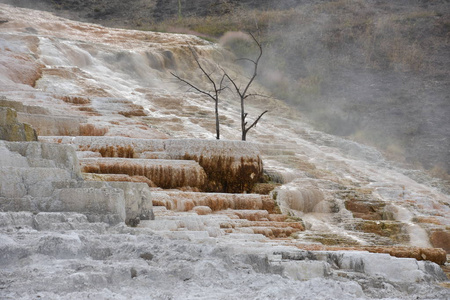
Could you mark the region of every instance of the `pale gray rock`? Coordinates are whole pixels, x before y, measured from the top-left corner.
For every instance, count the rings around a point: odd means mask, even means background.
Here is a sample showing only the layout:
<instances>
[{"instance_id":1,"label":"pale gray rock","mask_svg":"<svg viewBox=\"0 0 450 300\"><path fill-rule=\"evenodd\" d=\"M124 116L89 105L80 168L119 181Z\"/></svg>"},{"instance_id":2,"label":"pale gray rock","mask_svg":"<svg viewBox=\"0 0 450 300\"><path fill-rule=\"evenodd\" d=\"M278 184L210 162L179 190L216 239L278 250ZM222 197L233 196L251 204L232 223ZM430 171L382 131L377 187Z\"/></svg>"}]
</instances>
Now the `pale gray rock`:
<instances>
[{"instance_id":1,"label":"pale gray rock","mask_svg":"<svg viewBox=\"0 0 450 300\"><path fill-rule=\"evenodd\" d=\"M32 197L48 197L52 196L54 188L52 183L54 182L72 179L70 173L66 170L58 168L24 168L4 167L0 167L0 174L1 178L0 183L0 197L15 198L20 198L28 195Z\"/></svg>"},{"instance_id":2,"label":"pale gray rock","mask_svg":"<svg viewBox=\"0 0 450 300\"><path fill-rule=\"evenodd\" d=\"M108 184L112 187L122 189L124 192L125 201L126 217L126 223L128 223L128 220L139 218L141 220L149 220L154 219L152 210L153 206L152 203L152 196L149 188L147 184L143 183L117 182L109 182Z\"/></svg>"},{"instance_id":3,"label":"pale gray rock","mask_svg":"<svg viewBox=\"0 0 450 300\"><path fill-rule=\"evenodd\" d=\"M89 229L64 229L59 232L49 231L34 231L8 227L0 226L0 274L1 296L6 299L27 299L31 294L50 299L66 299L94 297L101 299L131 297L135 299L146 299L151 292L159 298L169 295L174 299L206 299L212 296L218 299L238 298L245 294L248 299L363 299L374 298L413 299L411 297L445 299L447 291L430 284L444 280L440 268L432 263L419 264L410 258L406 260L407 269L417 281L411 281L411 275L392 272L397 263L403 264L405 260L378 254L359 252L302 251L291 247L278 246L241 239L236 239L228 244L224 238L218 239L197 235L197 240L174 235L170 238L164 238L143 228L127 228L120 225L108 228L103 234ZM67 223L78 219L81 224L87 220L77 214L57 213L40 213L33 218L42 224ZM15 224L11 220L24 218L24 213L0 213L0 224ZM394 268L384 271L378 265L387 266L392 264ZM173 231L180 234L190 233Z\"/></svg>"},{"instance_id":4,"label":"pale gray rock","mask_svg":"<svg viewBox=\"0 0 450 300\"><path fill-rule=\"evenodd\" d=\"M326 198L323 191L308 180L298 179L275 189L272 193L273 196L276 200L282 212L287 215L292 214L297 215L300 211L301 213L320 212L327 212L327 207L325 203Z\"/></svg>"},{"instance_id":5,"label":"pale gray rock","mask_svg":"<svg viewBox=\"0 0 450 300\"><path fill-rule=\"evenodd\" d=\"M20 260L28 256L30 252L28 248L18 243L13 239L4 234L0 234L0 265L5 266L11 265L16 263Z\"/></svg>"},{"instance_id":6,"label":"pale gray rock","mask_svg":"<svg viewBox=\"0 0 450 300\"><path fill-rule=\"evenodd\" d=\"M437 264L427 261L420 261L410 258L397 258L393 257L388 254L378 253L372 253L361 251L316 251L312 252L302 251L297 251L293 252L284 252L280 254L285 259L292 259L296 261L319 261L326 262L330 271L331 269L355 272L375 277L380 276L387 279L392 282L428 282L445 281L446 277L444 273ZM330 275L332 272L324 272L325 275Z\"/></svg>"},{"instance_id":7,"label":"pale gray rock","mask_svg":"<svg viewBox=\"0 0 450 300\"><path fill-rule=\"evenodd\" d=\"M21 170L16 168L10 167L0 167L0 196L4 198L17 198L24 197L27 193L26 187L23 181L21 174Z\"/></svg>"},{"instance_id":8,"label":"pale gray rock","mask_svg":"<svg viewBox=\"0 0 450 300\"><path fill-rule=\"evenodd\" d=\"M309 280L315 278L322 278L327 277L331 275L330 265L328 263L321 261L289 261L287 262L281 262L281 266L283 269L283 276L293 279L298 280ZM362 289L361 292L362 295Z\"/></svg>"},{"instance_id":9,"label":"pale gray rock","mask_svg":"<svg viewBox=\"0 0 450 300\"><path fill-rule=\"evenodd\" d=\"M75 178L81 178L81 173L76 154L73 148L67 145L57 145L45 143L33 142L4 142L0 141L9 151L19 154L27 159L28 165L30 167L38 167L59 168L67 170Z\"/></svg>"},{"instance_id":10,"label":"pale gray rock","mask_svg":"<svg viewBox=\"0 0 450 300\"><path fill-rule=\"evenodd\" d=\"M8 98L4 96L0 96L0 107L8 107L13 109L20 113L37 114L46 115L50 114L48 110L45 107L32 105L32 106L28 105L24 105L23 103L18 101L8 100Z\"/></svg>"},{"instance_id":11,"label":"pale gray rock","mask_svg":"<svg viewBox=\"0 0 450 300\"><path fill-rule=\"evenodd\" d=\"M102 221L113 224L120 222L124 222L126 217L124 192L120 189L117 189L104 187L99 189L95 188L72 188L56 190L53 196L54 200L48 211L64 211L79 212L87 215L88 219L93 222L102 222Z\"/></svg>"},{"instance_id":12,"label":"pale gray rock","mask_svg":"<svg viewBox=\"0 0 450 300\"><path fill-rule=\"evenodd\" d=\"M13 166L16 167L29 167L27 159L23 156L16 152L12 152L7 148L6 147L4 142L0 140L0 166L3 167Z\"/></svg>"},{"instance_id":13,"label":"pale gray rock","mask_svg":"<svg viewBox=\"0 0 450 300\"><path fill-rule=\"evenodd\" d=\"M69 234L61 234L55 233L47 234L41 237L37 243L37 253L50 256L59 259L70 259L78 257L82 255L81 250L83 245L78 234L74 232L70 232Z\"/></svg>"},{"instance_id":14,"label":"pale gray rock","mask_svg":"<svg viewBox=\"0 0 450 300\"><path fill-rule=\"evenodd\" d=\"M41 212L37 214L33 217L34 222L33 226L36 230L43 231L54 231L71 230L79 227L78 224L88 223L87 217L83 214L71 213L65 213L45 212Z\"/></svg>"},{"instance_id":15,"label":"pale gray rock","mask_svg":"<svg viewBox=\"0 0 450 300\"><path fill-rule=\"evenodd\" d=\"M142 139L123 137L97 136L78 136L74 137L64 136L46 136L39 139L42 140L40 141L53 143L57 142L63 144L71 144L75 146L78 151L87 151L103 153L109 157L131 157L129 156L123 156L130 154L130 150L133 158L135 152L138 158L140 153L149 152L165 152L165 144L164 140L156 140Z\"/></svg>"},{"instance_id":16,"label":"pale gray rock","mask_svg":"<svg viewBox=\"0 0 450 300\"><path fill-rule=\"evenodd\" d=\"M33 219L34 214L30 212L0 212L0 228L25 227L24 226L31 228L34 226L34 217Z\"/></svg>"},{"instance_id":17,"label":"pale gray rock","mask_svg":"<svg viewBox=\"0 0 450 300\"><path fill-rule=\"evenodd\" d=\"M23 212L0 212L0 231L11 231L24 229L25 230L50 231L84 230L89 230L101 234L105 233L106 229L109 225L105 223L93 223L89 222L87 216L79 213L63 212L44 212L34 213L21 211Z\"/></svg>"},{"instance_id":18,"label":"pale gray rock","mask_svg":"<svg viewBox=\"0 0 450 300\"><path fill-rule=\"evenodd\" d=\"M113 224L133 220L137 222L141 219L151 219L153 215L150 191L146 184L136 183L115 182L110 184L105 182L84 182L81 178L81 174L77 158L74 150L71 146L65 145L34 143L16 143L0 141L0 149L6 158L5 164L0 167L0 209L4 211L57 212L76 212L85 214L91 222L105 222Z\"/></svg>"},{"instance_id":19,"label":"pale gray rock","mask_svg":"<svg viewBox=\"0 0 450 300\"><path fill-rule=\"evenodd\" d=\"M29 124L35 128L37 132L38 136L47 136L64 135L73 136L80 135L80 124L86 120L80 117L71 117L51 115L34 114L26 113L18 113L18 121Z\"/></svg>"}]
</instances>

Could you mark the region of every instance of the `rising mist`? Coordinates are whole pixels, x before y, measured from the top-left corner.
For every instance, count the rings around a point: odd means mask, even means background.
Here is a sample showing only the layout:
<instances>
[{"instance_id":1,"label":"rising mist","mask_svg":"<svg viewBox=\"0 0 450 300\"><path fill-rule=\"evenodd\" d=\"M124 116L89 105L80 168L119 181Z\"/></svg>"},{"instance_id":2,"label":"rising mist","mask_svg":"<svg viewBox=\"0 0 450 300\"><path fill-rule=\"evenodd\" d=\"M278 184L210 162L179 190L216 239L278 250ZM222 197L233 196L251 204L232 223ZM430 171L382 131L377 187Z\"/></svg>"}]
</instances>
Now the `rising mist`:
<instances>
[{"instance_id":1,"label":"rising mist","mask_svg":"<svg viewBox=\"0 0 450 300\"><path fill-rule=\"evenodd\" d=\"M0 0L7 3L51 10L62 15L112 26L163 31L190 32L216 41L228 31L246 31L257 32L264 47L264 54L258 78L270 91L276 97L284 100L296 109L318 129L374 146L383 151L389 158L420 168L432 170L435 175L448 179L450 155L450 122L448 116L450 109L450 52L449 48L450 10L447 1L371 1L367 0L335 1L267 1L200 0L195 2L181 1L178 8L178 0L162 1L132 0L125 10L121 1L23 1ZM234 52L237 57L251 57L252 53L247 42L229 41L223 45Z\"/></svg>"},{"instance_id":2,"label":"rising mist","mask_svg":"<svg viewBox=\"0 0 450 300\"><path fill-rule=\"evenodd\" d=\"M449 58L449 10L441 0L427 6L418 2L360 1L345 1L329 2L325 1L320 4L302 4L286 12L284 19L270 23L264 35L266 41L265 68L261 71L262 81L276 95L300 110L317 128L333 134L346 137L375 146L393 159L429 169L450 171L450 142L449 138L450 126L448 115L450 111Z\"/></svg>"}]
</instances>

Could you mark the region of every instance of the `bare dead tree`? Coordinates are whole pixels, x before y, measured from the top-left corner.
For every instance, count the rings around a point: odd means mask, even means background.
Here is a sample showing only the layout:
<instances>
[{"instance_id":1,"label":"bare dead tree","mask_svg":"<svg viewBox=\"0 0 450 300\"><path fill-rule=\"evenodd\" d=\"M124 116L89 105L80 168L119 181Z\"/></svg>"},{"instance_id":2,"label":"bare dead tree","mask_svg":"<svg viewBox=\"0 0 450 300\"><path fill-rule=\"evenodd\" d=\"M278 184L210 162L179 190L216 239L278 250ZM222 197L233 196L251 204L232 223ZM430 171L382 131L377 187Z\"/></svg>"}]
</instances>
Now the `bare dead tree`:
<instances>
[{"instance_id":1,"label":"bare dead tree","mask_svg":"<svg viewBox=\"0 0 450 300\"><path fill-rule=\"evenodd\" d=\"M216 132L216 139L220 139L219 111L218 107L220 94L225 88L223 85L225 77L225 74L223 74L218 84L212 77L212 72L208 73L205 68L201 64L197 53L194 48L190 45L188 45L198 67L209 82L212 87L212 91L205 90L197 86L196 85L172 72L171 71L171 75L195 90L200 93L205 95L209 97L214 101L215 105L215 110Z\"/></svg>"},{"instance_id":2,"label":"bare dead tree","mask_svg":"<svg viewBox=\"0 0 450 300\"><path fill-rule=\"evenodd\" d=\"M242 141L246 141L248 131L256 126L264 114L268 113L267 109L263 112L249 125L247 119L248 113L245 112L245 100L250 97L254 96L267 97L265 96L249 92L252 85L258 73L258 66L263 53L262 46L252 33L249 33L259 50L259 54L255 60L247 58L241 58L237 60L247 61L252 63L253 67L251 75L247 83L243 86L238 85L237 80L232 78L225 70L221 68L222 74L218 83L217 84L212 75L214 71L209 73L201 64L197 53L193 47L189 45L190 50L198 67L209 82L212 88L212 92L198 86L186 79L182 78L171 71L172 76L173 76L196 91L209 97L214 101L215 105L216 133L216 139L220 139L219 113L218 106L220 93L228 87L223 85L226 78L231 83L240 100L240 106Z\"/></svg>"},{"instance_id":3,"label":"bare dead tree","mask_svg":"<svg viewBox=\"0 0 450 300\"><path fill-rule=\"evenodd\" d=\"M246 120L248 113L245 112L245 100L252 96L261 96L261 95L249 93L249 90L257 75L258 69L258 65L262 56L263 52L262 47L259 41L255 37L252 33L249 33L253 40L256 44L259 50L259 53L256 59L254 60L247 58L241 58L238 60L244 60L252 63L253 67L253 71L248 82L242 87L238 85L234 79L233 79L223 70L225 77L230 81L234 88L237 94L240 99L241 117L241 123L242 141L246 141L246 137L249 130L256 126L262 116L268 112L267 109L263 112L247 127L248 122Z\"/></svg>"}]
</instances>

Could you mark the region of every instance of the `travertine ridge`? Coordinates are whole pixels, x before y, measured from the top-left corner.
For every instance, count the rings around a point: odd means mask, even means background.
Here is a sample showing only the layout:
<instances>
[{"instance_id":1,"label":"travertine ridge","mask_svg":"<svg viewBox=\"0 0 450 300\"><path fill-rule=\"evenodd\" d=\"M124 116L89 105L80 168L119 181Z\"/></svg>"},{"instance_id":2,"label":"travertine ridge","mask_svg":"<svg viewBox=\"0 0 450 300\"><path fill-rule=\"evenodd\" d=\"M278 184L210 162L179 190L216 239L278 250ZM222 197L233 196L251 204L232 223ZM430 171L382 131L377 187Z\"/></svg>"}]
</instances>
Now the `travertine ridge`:
<instances>
[{"instance_id":1,"label":"travertine ridge","mask_svg":"<svg viewBox=\"0 0 450 300\"><path fill-rule=\"evenodd\" d=\"M238 77L242 73L229 52L217 45L193 36L114 29L67 20L42 12L0 5L0 105L16 109L19 118L29 119L41 134L36 142L0 142L0 299L149 299L345 299L374 299L448 298L447 259L450 198L436 187L440 185L420 172L402 169L387 160L373 148L314 130L294 111L275 99L249 99L246 105L249 121L266 109L270 112L249 133L249 142L239 142L239 107L233 96L224 91L220 104L221 140L215 140L214 108L209 99L180 87L169 74L173 71L200 84L202 80L186 42L196 49L204 65L212 70L219 64Z\"/></svg>"}]
</instances>

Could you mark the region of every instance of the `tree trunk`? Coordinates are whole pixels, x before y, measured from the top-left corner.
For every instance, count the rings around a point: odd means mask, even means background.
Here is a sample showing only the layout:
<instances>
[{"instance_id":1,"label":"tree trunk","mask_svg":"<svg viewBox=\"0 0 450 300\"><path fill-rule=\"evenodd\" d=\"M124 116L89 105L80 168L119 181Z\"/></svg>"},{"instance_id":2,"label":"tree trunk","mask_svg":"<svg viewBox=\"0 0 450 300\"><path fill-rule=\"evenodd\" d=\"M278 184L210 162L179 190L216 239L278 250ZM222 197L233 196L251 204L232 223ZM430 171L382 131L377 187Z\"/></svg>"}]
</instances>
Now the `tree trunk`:
<instances>
[{"instance_id":1,"label":"tree trunk","mask_svg":"<svg viewBox=\"0 0 450 300\"><path fill-rule=\"evenodd\" d=\"M220 138L220 133L219 120L218 103L218 98L215 102L215 110L216 126L216 139L219 140Z\"/></svg>"},{"instance_id":2,"label":"tree trunk","mask_svg":"<svg viewBox=\"0 0 450 300\"><path fill-rule=\"evenodd\" d=\"M242 137L242 141L246 141L246 133L247 133L246 129L246 125L245 118L246 118L244 106L244 99L241 98L241 125Z\"/></svg>"}]
</instances>

